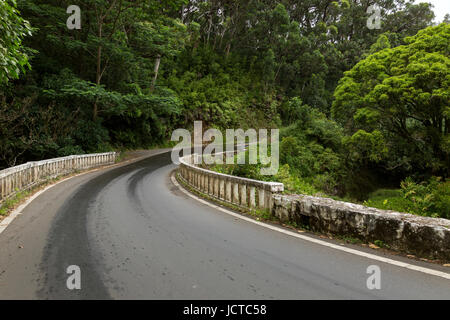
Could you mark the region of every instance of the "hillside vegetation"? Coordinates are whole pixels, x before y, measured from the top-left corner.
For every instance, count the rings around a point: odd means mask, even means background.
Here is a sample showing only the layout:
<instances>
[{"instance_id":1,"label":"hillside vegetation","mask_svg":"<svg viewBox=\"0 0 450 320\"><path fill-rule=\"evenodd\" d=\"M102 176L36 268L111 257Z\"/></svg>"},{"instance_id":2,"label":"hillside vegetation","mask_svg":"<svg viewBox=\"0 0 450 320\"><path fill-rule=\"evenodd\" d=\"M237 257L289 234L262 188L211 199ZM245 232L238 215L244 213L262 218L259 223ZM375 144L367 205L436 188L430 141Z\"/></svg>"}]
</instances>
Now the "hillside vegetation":
<instances>
[{"instance_id":1,"label":"hillside vegetation","mask_svg":"<svg viewBox=\"0 0 450 320\"><path fill-rule=\"evenodd\" d=\"M448 21L432 27L434 15L428 3L415 4L404 0L340 1L318 0L295 1L235 0L135 0L81 0L76 2L55 0L7 0L0 4L0 169L28 161L75 154L124 149L146 148L168 143L173 130L179 128L192 129L194 120L202 120L204 128L281 128L281 169L275 177L258 177L256 167L238 166L219 169L246 176L283 181L292 192L319 194L368 203L378 207L449 218L450 86L450 28ZM66 9L74 3L81 8L81 29L68 30ZM380 29L367 28L367 10L370 4L380 5L382 17Z\"/></svg>"}]
</instances>

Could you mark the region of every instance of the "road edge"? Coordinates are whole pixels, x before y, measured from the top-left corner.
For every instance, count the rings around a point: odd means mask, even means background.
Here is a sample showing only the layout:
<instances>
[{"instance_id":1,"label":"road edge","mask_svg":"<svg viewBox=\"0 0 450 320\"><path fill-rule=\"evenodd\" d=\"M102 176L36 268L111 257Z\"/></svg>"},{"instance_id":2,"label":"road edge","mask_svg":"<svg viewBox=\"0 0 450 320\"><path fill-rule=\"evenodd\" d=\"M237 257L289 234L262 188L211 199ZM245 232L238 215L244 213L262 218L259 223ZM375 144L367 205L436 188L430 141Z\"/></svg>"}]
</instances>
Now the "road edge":
<instances>
[{"instance_id":1,"label":"road edge","mask_svg":"<svg viewBox=\"0 0 450 320\"><path fill-rule=\"evenodd\" d=\"M126 165L151 157L155 156L159 154L165 153L170 151L170 149L150 149L149 151L155 150L156 153L126 160L126 161L116 163L91 169L75 174L69 176L61 179L50 184L41 189L37 189L29 195L30 196L22 200L18 206L14 209L5 217L0 221L0 234L7 229L7 228L18 216L22 214L23 210L30 204L39 196L55 186L71 179L77 177L87 174L116 167L120 167Z\"/></svg>"},{"instance_id":2,"label":"road edge","mask_svg":"<svg viewBox=\"0 0 450 320\"><path fill-rule=\"evenodd\" d=\"M450 273L440 271L407 263L369 253L346 247L341 246L305 235L295 233L291 231L253 219L214 204L203 199L193 194L184 188L177 180L175 176L177 170L175 170L170 173L170 178L173 184L181 191L185 194L201 203L234 217L260 226L278 232L313 243L351 254L400 267L450 280Z\"/></svg>"}]
</instances>

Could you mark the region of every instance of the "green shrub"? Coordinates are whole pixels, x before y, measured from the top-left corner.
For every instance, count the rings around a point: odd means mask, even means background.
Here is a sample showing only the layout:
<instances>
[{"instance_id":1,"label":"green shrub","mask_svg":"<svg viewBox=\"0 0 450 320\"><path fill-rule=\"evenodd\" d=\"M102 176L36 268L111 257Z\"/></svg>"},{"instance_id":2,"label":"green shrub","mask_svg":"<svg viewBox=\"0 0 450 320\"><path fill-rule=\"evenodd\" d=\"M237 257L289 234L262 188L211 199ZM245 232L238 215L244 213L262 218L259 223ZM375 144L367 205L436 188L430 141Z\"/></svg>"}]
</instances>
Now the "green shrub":
<instances>
[{"instance_id":1,"label":"green shrub","mask_svg":"<svg viewBox=\"0 0 450 320\"><path fill-rule=\"evenodd\" d=\"M418 183L411 178L405 179L401 184L401 189L397 190L390 190L382 189L371 194L369 198L364 204L368 206L383 209L404 212L425 216L446 218L450 219L450 180L443 181L438 177L433 177L427 181Z\"/></svg>"},{"instance_id":2,"label":"green shrub","mask_svg":"<svg viewBox=\"0 0 450 320\"><path fill-rule=\"evenodd\" d=\"M290 172L290 168L288 164L284 164L286 165L281 166L277 174L273 178L275 181L283 183L285 188L285 193L314 195L319 193L319 190L314 187L314 186L304 179L303 179L298 176L294 175Z\"/></svg>"},{"instance_id":3,"label":"green shrub","mask_svg":"<svg viewBox=\"0 0 450 320\"><path fill-rule=\"evenodd\" d=\"M415 183L411 178L407 178L401 185L403 197L409 201L410 205L410 212L421 215L446 218L450 218L450 179L444 182L442 182L440 177L432 177L428 182Z\"/></svg>"},{"instance_id":4,"label":"green shrub","mask_svg":"<svg viewBox=\"0 0 450 320\"><path fill-rule=\"evenodd\" d=\"M298 120L281 131L280 158L280 164L289 166L290 173L297 178L299 184L304 188L306 183L310 186L305 189L311 190L314 189L330 195L342 195L342 186L344 170L344 155L341 143L343 137L341 128L334 122L326 118L324 114L315 109L300 103L295 97L291 101L290 106L295 109L295 113Z\"/></svg>"}]
</instances>

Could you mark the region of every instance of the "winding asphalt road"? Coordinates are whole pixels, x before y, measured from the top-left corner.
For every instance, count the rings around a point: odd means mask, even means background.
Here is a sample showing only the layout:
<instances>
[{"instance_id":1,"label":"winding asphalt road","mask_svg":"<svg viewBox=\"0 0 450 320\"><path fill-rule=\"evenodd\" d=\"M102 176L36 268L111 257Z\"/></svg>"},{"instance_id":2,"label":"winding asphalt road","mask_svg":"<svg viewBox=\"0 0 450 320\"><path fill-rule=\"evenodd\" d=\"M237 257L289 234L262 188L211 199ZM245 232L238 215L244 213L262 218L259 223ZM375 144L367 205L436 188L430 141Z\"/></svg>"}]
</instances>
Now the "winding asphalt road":
<instances>
[{"instance_id":1,"label":"winding asphalt road","mask_svg":"<svg viewBox=\"0 0 450 320\"><path fill-rule=\"evenodd\" d=\"M65 181L48 190L31 202L0 236L0 299L392 299L450 299L450 280L366 258L286 235L240 219L201 203L183 193L171 182L170 175L175 166L171 164L170 154L154 151L152 156L133 163L85 174ZM68 290L66 286L67 274L66 269L71 264L81 268L81 290ZM381 290L368 290L366 283L369 276L366 271L369 265L378 265L381 270ZM449 272L449 268L418 262L422 266ZM392 257L396 259L411 263L409 259Z\"/></svg>"}]
</instances>

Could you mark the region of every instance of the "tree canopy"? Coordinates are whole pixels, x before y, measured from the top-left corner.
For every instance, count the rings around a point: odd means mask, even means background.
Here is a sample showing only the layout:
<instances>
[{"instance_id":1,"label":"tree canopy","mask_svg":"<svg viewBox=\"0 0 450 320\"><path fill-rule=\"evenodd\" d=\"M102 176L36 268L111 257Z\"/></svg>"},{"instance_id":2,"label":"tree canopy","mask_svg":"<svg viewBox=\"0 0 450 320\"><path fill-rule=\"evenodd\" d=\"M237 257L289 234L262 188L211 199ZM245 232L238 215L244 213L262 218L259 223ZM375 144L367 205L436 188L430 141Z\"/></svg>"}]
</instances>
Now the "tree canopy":
<instances>
[{"instance_id":1,"label":"tree canopy","mask_svg":"<svg viewBox=\"0 0 450 320\"><path fill-rule=\"evenodd\" d=\"M430 169L436 174L448 174L449 167L450 137L450 25L443 23L441 25L424 29L414 36L405 39L406 44L393 48L386 48L369 56L354 66L340 81L335 93L335 99L332 109L333 117L341 123L352 136L347 140L354 157L385 162L389 168L401 168L406 171Z\"/></svg>"},{"instance_id":2,"label":"tree canopy","mask_svg":"<svg viewBox=\"0 0 450 320\"><path fill-rule=\"evenodd\" d=\"M281 128L281 174L271 179L287 179L287 184L301 186L296 192L319 191L336 196L364 199L376 188L398 188L409 175L419 184L434 175L438 176L431 185L440 185L448 178L449 148L449 24L432 26L434 15L430 4L403 0L167 0L81 0L74 2L66 0L10 0L0 2L0 168L32 160L83 153L122 149L145 148L167 143L172 131L178 128L192 129L194 121L202 120L205 128ZM69 5L79 5L81 14L81 28L72 30L67 27ZM372 4L380 8L380 29L369 28L366 23L372 16L368 9ZM242 168L242 172L250 174L254 169Z\"/></svg>"},{"instance_id":3,"label":"tree canopy","mask_svg":"<svg viewBox=\"0 0 450 320\"><path fill-rule=\"evenodd\" d=\"M23 39L27 36L31 36L31 27L28 21L23 19L16 8L16 4L15 0L0 1L0 85L6 82L10 79L18 79L20 73L25 71L25 67L30 67L28 60L27 50L22 45Z\"/></svg>"}]
</instances>

